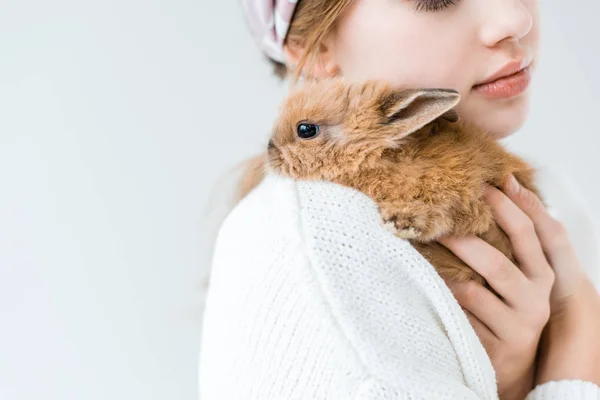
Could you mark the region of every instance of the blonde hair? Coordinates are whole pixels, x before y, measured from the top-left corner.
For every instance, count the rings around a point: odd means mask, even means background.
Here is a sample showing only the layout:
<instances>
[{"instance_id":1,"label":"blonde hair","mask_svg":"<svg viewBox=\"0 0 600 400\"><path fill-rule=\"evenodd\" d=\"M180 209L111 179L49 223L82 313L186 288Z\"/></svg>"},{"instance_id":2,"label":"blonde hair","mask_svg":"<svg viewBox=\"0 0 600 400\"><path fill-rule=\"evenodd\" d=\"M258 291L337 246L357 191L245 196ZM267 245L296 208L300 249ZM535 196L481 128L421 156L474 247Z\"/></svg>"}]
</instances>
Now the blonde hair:
<instances>
[{"instance_id":1,"label":"blonde hair","mask_svg":"<svg viewBox=\"0 0 600 400\"><path fill-rule=\"evenodd\" d=\"M304 70L309 77L318 54L319 48L324 40L332 31L354 0L299 0L286 39L286 44L291 40L302 44L305 50L298 63L293 69L295 71L293 79L297 80ZM265 153L263 153L246 162L245 171L240 182L235 198L236 202L243 198L262 181L264 174ZM274 67L274 73L282 79L286 79L292 70L284 64L270 60Z\"/></svg>"}]
</instances>

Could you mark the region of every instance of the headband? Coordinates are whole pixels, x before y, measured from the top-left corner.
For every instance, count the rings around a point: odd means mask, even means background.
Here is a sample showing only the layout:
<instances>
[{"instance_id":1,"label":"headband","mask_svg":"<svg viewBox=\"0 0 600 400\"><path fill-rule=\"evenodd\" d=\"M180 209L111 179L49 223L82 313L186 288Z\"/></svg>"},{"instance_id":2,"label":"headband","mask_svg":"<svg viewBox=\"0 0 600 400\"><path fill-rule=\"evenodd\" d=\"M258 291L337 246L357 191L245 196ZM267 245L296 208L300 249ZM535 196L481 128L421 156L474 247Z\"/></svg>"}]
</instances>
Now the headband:
<instances>
[{"instance_id":1,"label":"headband","mask_svg":"<svg viewBox=\"0 0 600 400\"><path fill-rule=\"evenodd\" d=\"M261 50L270 58L278 62L284 63L283 46L298 0L241 0L245 17L251 33Z\"/></svg>"}]
</instances>

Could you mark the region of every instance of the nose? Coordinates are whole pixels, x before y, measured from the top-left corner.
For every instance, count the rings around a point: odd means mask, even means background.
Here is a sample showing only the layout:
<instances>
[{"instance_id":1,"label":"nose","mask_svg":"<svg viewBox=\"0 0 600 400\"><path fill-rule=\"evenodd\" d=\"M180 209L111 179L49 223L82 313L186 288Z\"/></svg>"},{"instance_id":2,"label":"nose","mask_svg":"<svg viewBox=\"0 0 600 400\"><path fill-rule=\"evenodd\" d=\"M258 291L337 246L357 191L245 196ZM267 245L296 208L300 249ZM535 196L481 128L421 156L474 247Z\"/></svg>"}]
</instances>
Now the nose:
<instances>
[{"instance_id":1,"label":"nose","mask_svg":"<svg viewBox=\"0 0 600 400\"><path fill-rule=\"evenodd\" d=\"M482 40L487 47L494 47L499 43L506 40L518 40L524 37L531 31L533 24L533 17L532 12L526 5L527 1L523 0L486 0L485 5L481 8L486 10L485 20L482 25L481 36Z\"/></svg>"},{"instance_id":2,"label":"nose","mask_svg":"<svg viewBox=\"0 0 600 400\"><path fill-rule=\"evenodd\" d=\"M269 140L268 145L268 149L270 150L275 148L275 146L273 140L271 140L273 139Z\"/></svg>"}]
</instances>

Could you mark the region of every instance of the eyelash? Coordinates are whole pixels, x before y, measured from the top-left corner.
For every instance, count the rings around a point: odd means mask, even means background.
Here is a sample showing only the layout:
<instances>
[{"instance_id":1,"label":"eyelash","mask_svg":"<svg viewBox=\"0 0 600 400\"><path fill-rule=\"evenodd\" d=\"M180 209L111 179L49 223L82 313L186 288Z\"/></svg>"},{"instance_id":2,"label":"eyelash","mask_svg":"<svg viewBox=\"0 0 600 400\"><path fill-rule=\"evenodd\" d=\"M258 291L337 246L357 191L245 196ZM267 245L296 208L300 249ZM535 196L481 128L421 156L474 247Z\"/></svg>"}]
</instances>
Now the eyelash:
<instances>
[{"instance_id":1,"label":"eyelash","mask_svg":"<svg viewBox=\"0 0 600 400\"><path fill-rule=\"evenodd\" d=\"M458 0L418 0L417 11L433 12L440 11L445 9L457 4Z\"/></svg>"}]
</instances>

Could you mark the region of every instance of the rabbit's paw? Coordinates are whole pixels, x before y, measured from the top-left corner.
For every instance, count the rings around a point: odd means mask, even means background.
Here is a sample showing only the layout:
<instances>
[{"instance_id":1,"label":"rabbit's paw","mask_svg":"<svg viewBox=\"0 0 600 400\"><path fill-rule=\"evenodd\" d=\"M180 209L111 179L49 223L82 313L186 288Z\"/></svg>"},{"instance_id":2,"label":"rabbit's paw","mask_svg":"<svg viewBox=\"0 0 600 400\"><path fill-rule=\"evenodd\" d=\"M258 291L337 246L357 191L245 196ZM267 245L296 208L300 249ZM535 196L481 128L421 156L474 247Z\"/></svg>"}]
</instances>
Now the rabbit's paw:
<instances>
[{"instance_id":1,"label":"rabbit's paw","mask_svg":"<svg viewBox=\"0 0 600 400\"><path fill-rule=\"evenodd\" d=\"M388 216L383 216L383 226L389 231L395 235L400 238L409 240L411 239L415 239L421 236L421 231L415 227L412 223L412 218L399 218L398 215L393 214Z\"/></svg>"},{"instance_id":2,"label":"rabbit's paw","mask_svg":"<svg viewBox=\"0 0 600 400\"><path fill-rule=\"evenodd\" d=\"M415 205L398 207L393 205L387 205L385 204L380 206L379 210L385 227L398 237L403 239L414 240L421 242L430 242L450 232L453 223L451 218L446 218L441 212L430 206L420 207Z\"/></svg>"}]
</instances>

